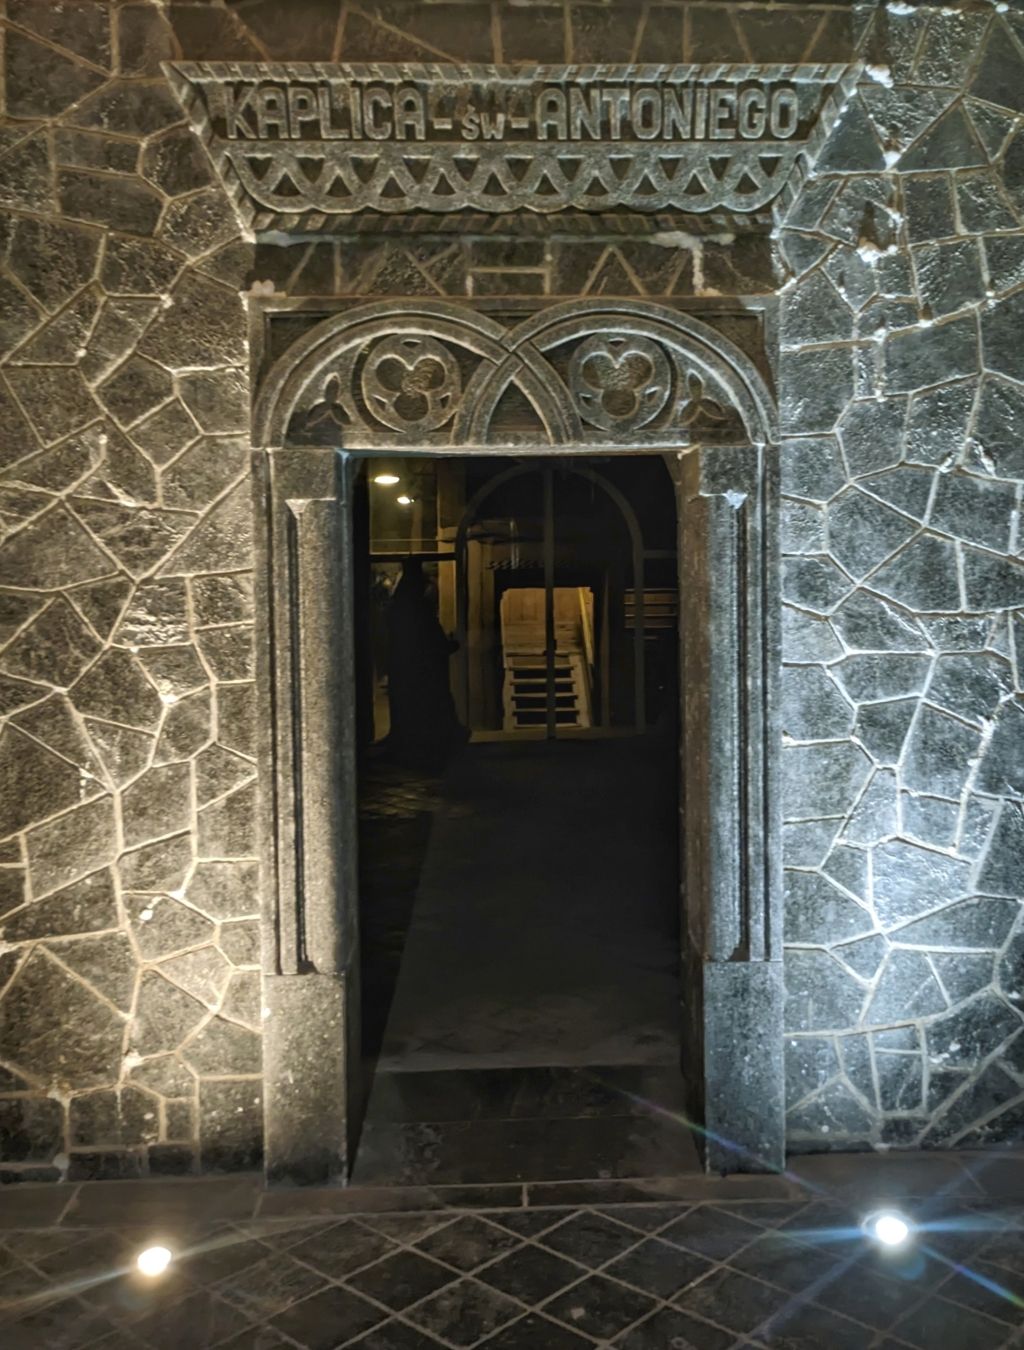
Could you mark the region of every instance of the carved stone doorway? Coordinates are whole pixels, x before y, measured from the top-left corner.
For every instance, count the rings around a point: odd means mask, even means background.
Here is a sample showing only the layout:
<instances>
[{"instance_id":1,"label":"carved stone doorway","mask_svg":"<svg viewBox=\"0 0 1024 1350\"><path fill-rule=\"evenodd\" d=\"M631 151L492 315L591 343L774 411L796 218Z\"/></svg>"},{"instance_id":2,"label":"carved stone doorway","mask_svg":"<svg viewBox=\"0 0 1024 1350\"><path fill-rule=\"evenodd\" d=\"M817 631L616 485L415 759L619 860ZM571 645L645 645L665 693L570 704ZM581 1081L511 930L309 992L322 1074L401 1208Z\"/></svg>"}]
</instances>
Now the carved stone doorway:
<instances>
[{"instance_id":1,"label":"carved stone doorway","mask_svg":"<svg viewBox=\"0 0 1024 1350\"><path fill-rule=\"evenodd\" d=\"M268 368L253 415L263 535L260 665L263 791L266 1138L270 1180L342 1181L349 1175L363 1097L358 1075L358 944L353 778L357 713L345 683L356 661L352 612L354 452L562 456L661 451L673 456L679 535L682 654L681 763L687 1064L692 1066L690 1114L706 1138L705 1164L716 1171L780 1167L783 1157L781 925L773 711L777 660L775 432L770 394L749 359L713 329L690 316L648 302L582 301L550 306L512 323L449 302L394 299L333 314L310 327ZM405 371L427 359L442 371L425 411L396 399ZM645 367L643 385L627 403L605 397L599 371L615 371L627 357Z\"/></svg>"}]
</instances>

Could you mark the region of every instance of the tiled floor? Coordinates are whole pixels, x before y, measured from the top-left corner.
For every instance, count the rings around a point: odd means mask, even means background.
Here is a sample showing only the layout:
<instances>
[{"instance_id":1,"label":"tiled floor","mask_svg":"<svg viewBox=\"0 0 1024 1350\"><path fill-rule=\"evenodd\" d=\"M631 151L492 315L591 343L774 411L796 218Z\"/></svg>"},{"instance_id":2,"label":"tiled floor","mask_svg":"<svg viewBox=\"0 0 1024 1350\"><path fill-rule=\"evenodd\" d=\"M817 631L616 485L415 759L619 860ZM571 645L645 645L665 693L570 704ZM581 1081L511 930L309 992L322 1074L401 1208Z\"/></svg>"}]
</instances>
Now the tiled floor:
<instances>
[{"instance_id":1,"label":"tiled floor","mask_svg":"<svg viewBox=\"0 0 1024 1350\"><path fill-rule=\"evenodd\" d=\"M708 1198L606 1202L596 1187L585 1204L531 1205L527 1187L513 1206L492 1208L487 1193L464 1197L479 1208L447 1208L443 1193L378 1192L349 1191L260 1193L255 1177L212 1181L9 1188L0 1197L0 1344L7 1350L200 1350L281 1350L285 1348L391 1350L486 1346L490 1350L584 1350L597 1344L621 1350L724 1350L731 1346L836 1347L840 1350L990 1350L1024 1344L1024 1159L1000 1156L806 1159L785 1178L765 1178L760 1199L737 1199L756 1182L703 1180ZM895 1199L924 1226L906 1255L885 1257L864 1239L858 1226L866 1209ZM167 1275L155 1282L126 1272L138 1249L161 1238L179 1254ZM431 1209L381 1211L413 1201Z\"/></svg>"}]
</instances>

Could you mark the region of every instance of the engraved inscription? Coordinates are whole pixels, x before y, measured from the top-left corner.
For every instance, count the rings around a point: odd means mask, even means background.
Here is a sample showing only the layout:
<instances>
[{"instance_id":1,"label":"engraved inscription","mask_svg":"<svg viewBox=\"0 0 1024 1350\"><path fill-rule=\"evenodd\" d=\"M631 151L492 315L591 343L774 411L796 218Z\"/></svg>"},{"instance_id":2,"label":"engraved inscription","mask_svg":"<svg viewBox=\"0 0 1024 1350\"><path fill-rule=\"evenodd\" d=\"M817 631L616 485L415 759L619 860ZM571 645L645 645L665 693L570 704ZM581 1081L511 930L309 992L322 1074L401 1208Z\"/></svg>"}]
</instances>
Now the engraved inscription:
<instances>
[{"instance_id":1,"label":"engraved inscription","mask_svg":"<svg viewBox=\"0 0 1024 1350\"><path fill-rule=\"evenodd\" d=\"M525 67L298 63L182 63L165 67L248 229L317 231L336 227L353 212L400 213L610 211L758 212L779 196L816 132L835 86L852 87L852 68L840 65L716 66L673 65Z\"/></svg>"},{"instance_id":2,"label":"engraved inscription","mask_svg":"<svg viewBox=\"0 0 1024 1350\"><path fill-rule=\"evenodd\" d=\"M798 92L792 84L700 82L692 79L659 85L569 81L524 83L506 77L459 88L434 88L402 81L391 84L325 75L317 84L238 81L212 87L208 106L215 133L231 140L293 140L381 142L558 140L564 142L789 140L798 133L801 115Z\"/></svg>"}]
</instances>

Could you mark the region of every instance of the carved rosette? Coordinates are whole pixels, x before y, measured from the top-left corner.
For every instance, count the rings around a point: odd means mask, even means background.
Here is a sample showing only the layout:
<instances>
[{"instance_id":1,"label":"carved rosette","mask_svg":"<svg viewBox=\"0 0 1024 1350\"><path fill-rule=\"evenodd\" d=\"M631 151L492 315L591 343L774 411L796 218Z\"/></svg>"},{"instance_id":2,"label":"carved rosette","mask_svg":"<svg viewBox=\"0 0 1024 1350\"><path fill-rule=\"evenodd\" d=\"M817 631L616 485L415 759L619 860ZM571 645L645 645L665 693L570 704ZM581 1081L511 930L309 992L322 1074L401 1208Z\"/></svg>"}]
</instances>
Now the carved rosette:
<instances>
[{"instance_id":1,"label":"carved rosette","mask_svg":"<svg viewBox=\"0 0 1024 1350\"><path fill-rule=\"evenodd\" d=\"M612 432L634 432L651 423L665 407L671 392L672 379L669 358L659 344L643 336L597 335L585 339L574 351L569 362L570 392L582 419L593 427Z\"/></svg>"},{"instance_id":2,"label":"carved rosette","mask_svg":"<svg viewBox=\"0 0 1024 1350\"><path fill-rule=\"evenodd\" d=\"M367 355L361 374L361 406L379 424L403 434L418 436L436 431L449 422L457 410L462 391L460 369L453 351L442 342L430 336L403 335L380 340Z\"/></svg>"}]
</instances>

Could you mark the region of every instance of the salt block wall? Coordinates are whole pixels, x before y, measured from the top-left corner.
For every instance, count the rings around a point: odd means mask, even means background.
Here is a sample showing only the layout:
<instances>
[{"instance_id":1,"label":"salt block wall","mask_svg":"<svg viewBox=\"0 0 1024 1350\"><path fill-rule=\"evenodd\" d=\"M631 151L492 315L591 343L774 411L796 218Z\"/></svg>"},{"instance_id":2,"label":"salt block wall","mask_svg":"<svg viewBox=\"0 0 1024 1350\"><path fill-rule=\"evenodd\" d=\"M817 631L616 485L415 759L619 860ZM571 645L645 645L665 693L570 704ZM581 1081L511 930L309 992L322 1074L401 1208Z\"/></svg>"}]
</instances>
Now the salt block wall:
<instances>
[{"instance_id":1,"label":"salt block wall","mask_svg":"<svg viewBox=\"0 0 1024 1350\"><path fill-rule=\"evenodd\" d=\"M0 1176L55 1178L252 1167L260 1160L261 1086L246 295L253 283L293 294L760 296L780 290L784 612L783 738L790 1136L794 1148L998 1142L1019 1138L1024 1100L1022 869L1024 850L1024 578L1018 522L1024 462L1024 16L1017 5L682 4L338 3L120 4L7 0L4 24L7 112L0 140L0 696ZM775 237L683 239L667 249L636 237L604 238L406 235L253 248L240 240L233 215L158 68L162 59L848 61L865 61L861 85Z\"/></svg>"},{"instance_id":2,"label":"salt block wall","mask_svg":"<svg viewBox=\"0 0 1024 1350\"><path fill-rule=\"evenodd\" d=\"M234 218L158 67L178 45L159 7L12 1L5 28L7 114L0 171L2 227L0 438L3 518L0 775L4 823L0 973L0 1153L10 1176L102 1176L191 1169L201 1140L203 1164L254 1165L258 1159L261 1087L258 891L254 829L255 767L246 321L242 297L250 250L238 243ZM191 13L215 25L230 16L212 8Z\"/></svg>"},{"instance_id":3,"label":"salt block wall","mask_svg":"<svg viewBox=\"0 0 1024 1350\"><path fill-rule=\"evenodd\" d=\"M1024 1117L1024 931L1021 924L1024 846L1024 579L1019 522L1024 456L1024 132L1024 11L1018 6L915 7L899 3L879 7L862 47L866 74L787 221L779 245L792 274L783 287L780 387L784 495L783 797L785 820L788 1131L792 1147L979 1144L1020 1138Z\"/></svg>"}]
</instances>

